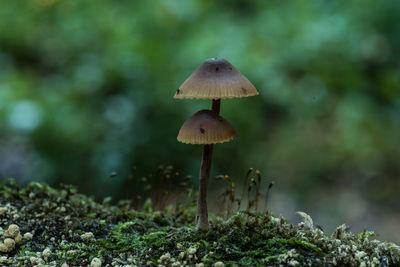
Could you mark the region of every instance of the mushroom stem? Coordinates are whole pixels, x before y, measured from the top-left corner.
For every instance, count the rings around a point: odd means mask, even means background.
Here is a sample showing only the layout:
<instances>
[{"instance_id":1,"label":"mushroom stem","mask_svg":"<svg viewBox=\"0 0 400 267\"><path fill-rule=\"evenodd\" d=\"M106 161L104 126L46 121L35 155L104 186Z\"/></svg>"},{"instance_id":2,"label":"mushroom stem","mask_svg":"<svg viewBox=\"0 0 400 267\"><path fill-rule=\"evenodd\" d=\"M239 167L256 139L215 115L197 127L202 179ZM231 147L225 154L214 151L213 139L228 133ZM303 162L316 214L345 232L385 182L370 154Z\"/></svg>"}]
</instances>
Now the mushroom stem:
<instances>
[{"instance_id":1,"label":"mushroom stem","mask_svg":"<svg viewBox=\"0 0 400 267\"><path fill-rule=\"evenodd\" d=\"M208 216L207 205L207 199L208 183L210 174L213 145L211 144L206 144L203 148L203 155L200 172L200 180L199 195L198 200L196 221L197 223L197 229L207 231L209 230ZM220 109L220 99L212 99L212 111L219 115Z\"/></svg>"},{"instance_id":2,"label":"mushroom stem","mask_svg":"<svg viewBox=\"0 0 400 267\"><path fill-rule=\"evenodd\" d=\"M213 111L217 114L219 114L220 110L220 105L221 99L213 99L212 102L212 111Z\"/></svg>"},{"instance_id":3,"label":"mushroom stem","mask_svg":"<svg viewBox=\"0 0 400 267\"><path fill-rule=\"evenodd\" d=\"M209 229L208 217L207 204L207 198L208 182L210 174L211 161L213 146L212 144L206 144L203 148L203 157L201 165L200 174L200 183L198 200L196 222L197 220L197 229L199 230L208 231Z\"/></svg>"}]
</instances>

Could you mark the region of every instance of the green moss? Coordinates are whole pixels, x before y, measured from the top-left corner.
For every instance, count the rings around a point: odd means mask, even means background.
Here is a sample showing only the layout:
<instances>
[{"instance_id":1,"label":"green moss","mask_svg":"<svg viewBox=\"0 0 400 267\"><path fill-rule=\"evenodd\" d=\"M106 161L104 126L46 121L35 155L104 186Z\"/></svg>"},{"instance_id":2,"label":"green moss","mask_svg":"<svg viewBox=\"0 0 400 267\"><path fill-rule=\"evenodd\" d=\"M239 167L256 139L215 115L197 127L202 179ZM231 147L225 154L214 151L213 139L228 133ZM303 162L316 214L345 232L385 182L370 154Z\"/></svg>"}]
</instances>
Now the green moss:
<instances>
[{"instance_id":1,"label":"green moss","mask_svg":"<svg viewBox=\"0 0 400 267\"><path fill-rule=\"evenodd\" d=\"M23 239L14 250L3 254L7 256L5 265L24 266L32 261L41 260L47 264L54 263L59 265L65 262L71 265L87 265L96 257L105 264L134 265L142 266L151 262L168 266L178 262L194 266L197 262L210 266L220 260L226 265L235 264L242 266L289 265L296 266L312 265L316 266L339 265L359 265L364 261L367 265L384 266L400 264L400 250L397 245L369 239L376 235L368 230L356 235L349 233L345 226L340 226L332 236L325 235L321 230L303 224L298 226L291 225L283 218L278 218L271 214L262 213L238 212L227 221L211 215L211 230L207 232L196 232L193 222L195 211L195 206L181 206L174 212L170 207L164 211L154 211L148 208L141 211L131 210L129 202L121 202L116 206L112 206L108 202L98 203L91 198L77 193L76 189L65 186L59 191L44 184L32 183L20 190L14 182L10 181L0 185L0 206L8 210L0 216L0 227L6 229L11 224L18 224L22 235L27 232L33 233L32 240ZM52 252L47 257L42 253L47 247ZM90 232L93 234L93 239L83 237Z\"/></svg>"}]
</instances>

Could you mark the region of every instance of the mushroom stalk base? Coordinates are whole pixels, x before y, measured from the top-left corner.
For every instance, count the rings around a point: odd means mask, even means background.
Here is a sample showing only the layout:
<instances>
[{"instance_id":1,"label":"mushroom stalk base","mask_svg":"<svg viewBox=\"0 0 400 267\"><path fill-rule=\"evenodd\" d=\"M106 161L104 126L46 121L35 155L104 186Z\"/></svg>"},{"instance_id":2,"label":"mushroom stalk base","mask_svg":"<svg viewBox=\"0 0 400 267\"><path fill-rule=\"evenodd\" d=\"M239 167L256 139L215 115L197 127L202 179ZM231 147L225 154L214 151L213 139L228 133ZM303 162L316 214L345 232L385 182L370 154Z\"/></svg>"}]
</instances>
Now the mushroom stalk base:
<instances>
[{"instance_id":1,"label":"mushroom stalk base","mask_svg":"<svg viewBox=\"0 0 400 267\"><path fill-rule=\"evenodd\" d=\"M209 228L208 217L207 204L207 200L208 182L210 174L211 162L213 146L212 144L208 145L204 145L203 150L203 157L201 165L200 174L200 183L198 200L196 222L197 220L197 229L207 231Z\"/></svg>"}]
</instances>

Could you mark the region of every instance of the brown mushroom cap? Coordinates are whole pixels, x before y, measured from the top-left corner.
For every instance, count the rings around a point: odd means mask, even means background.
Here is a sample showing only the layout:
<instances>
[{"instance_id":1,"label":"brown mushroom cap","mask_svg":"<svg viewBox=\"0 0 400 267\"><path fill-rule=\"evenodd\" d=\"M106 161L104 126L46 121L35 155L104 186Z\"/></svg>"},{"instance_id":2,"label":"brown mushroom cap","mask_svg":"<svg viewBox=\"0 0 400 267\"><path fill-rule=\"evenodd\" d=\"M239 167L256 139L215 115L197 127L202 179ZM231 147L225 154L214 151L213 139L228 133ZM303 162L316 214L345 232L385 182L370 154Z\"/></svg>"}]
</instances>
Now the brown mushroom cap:
<instances>
[{"instance_id":1,"label":"brown mushroom cap","mask_svg":"<svg viewBox=\"0 0 400 267\"><path fill-rule=\"evenodd\" d=\"M187 98L210 99L238 98L259 95L256 89L248 79L244 76L231 64L227 60L219 58L210 58L201 64L186 80L175 93L174 98L180 99Z\"/></svg>"},{"instance_id":2,"label":"brown mushroom cap","mask_svg":"<svg viewBox=\"0 0 400 267\"><path fill-rule=\"evenodd\" d=\"M177 140L183 143L190 144L213 144L227 142L233 140L236 136L235 131L230 123L226 120L214 112L210 110L200 110L187 120L183 125L180 130L178 135Z\"/></svg>"}]
</instances>

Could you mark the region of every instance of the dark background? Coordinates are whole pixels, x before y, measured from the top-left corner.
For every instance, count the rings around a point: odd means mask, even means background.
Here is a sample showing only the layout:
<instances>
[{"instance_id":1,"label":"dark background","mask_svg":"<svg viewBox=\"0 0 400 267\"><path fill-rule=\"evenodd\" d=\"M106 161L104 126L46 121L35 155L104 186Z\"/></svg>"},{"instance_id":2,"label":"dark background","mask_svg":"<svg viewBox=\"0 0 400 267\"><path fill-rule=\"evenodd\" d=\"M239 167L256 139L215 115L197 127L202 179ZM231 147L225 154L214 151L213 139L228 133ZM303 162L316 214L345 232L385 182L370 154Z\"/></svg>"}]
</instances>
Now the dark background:
<instances>
[{"instance_id":1,"label":"dark background","mask_svg":"<svg viewBox=\"0 0 400 267\"><path fill-rule=\"evenodd\" d=\"M208 57L223 57L238 68L259 90L260 96L222 101L221 115L231 122L239 135L235 141L215 147L212 175L228 174L240 185L249 167L254 167L262 172L265 188L272 179L277 183L271 192L269 208L277 214L282 214L294 222L298 219L294 212L300 210L309 213L317 223L329 232L342 223L348 223L356 233L368 227L382 235L378 238L400 242L399 222L400 218L400 137L400 1L258 1L105 1L30 0L26 1L2 1L0 11L0 179L14 177L20 185L30 181L45 181L56 186L62 183L78 185L81 192L97 195L108 174L116 170L119 175L108 182L103 195L112 195L115 200L123 197L131 166L137 166L136 179L156 170L160 164L171 164L183 175L192 175L196 185L202 147L177 143L176 136L179 128L195 111L210 107L210 100L174 100L172 96L181 83ZM216 206L213 195L221 193L221 184L211 179L210 207Z\"/></svg>"}]
</instances>

